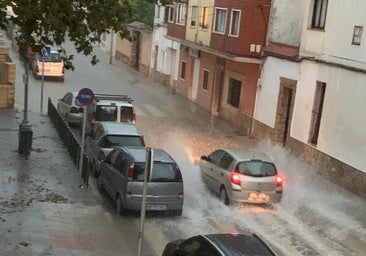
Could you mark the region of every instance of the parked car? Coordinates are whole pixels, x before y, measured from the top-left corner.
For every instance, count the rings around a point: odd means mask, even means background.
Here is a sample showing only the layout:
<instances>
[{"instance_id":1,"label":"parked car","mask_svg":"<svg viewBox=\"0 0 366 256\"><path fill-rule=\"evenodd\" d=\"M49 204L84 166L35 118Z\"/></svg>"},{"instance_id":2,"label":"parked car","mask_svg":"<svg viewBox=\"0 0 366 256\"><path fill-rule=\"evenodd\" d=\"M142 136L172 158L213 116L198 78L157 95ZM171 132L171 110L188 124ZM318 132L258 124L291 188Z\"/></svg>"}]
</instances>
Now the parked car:
<instances>
[{"instance_id":1,"label":"parked car","mask_svg":"<svg viewBox=\"0 0 366 256\"><path fill-rule=\"evenodd\" d=\"M133 124L125 123L109 122L97 122L96 123L93 129L88 135L86 139L86 152L88 156L89 160L89 165L95 177L99 175L99 170L100 162L105 159L105 156L116 146L145 146L143 135L139 133L135 125Z\"/></svg>"},{"instance_id":2,"label":"parked car","mask_svg":"<svg viewBox=\"0 0 366 256\"><path fill-rule=\"evenodd\" d=\"M179 256L188 255L211 256L276 256L275 252L270 247L262 238L255 233L247 232L248 233L232 234L227 233L223 234L219 234L199 235L191 237L187 239L182 239L170 242L166 245L161 256Z\"/></svg>"},{"instance_id":3,"label":"parked car","mask_svg":"<svg viewBox=\"0 0 366 256\"><path fill-rule=\"evenodd\" d=\"M125 214L127 210L141 210L142 197L146 157L146 147L115 147L107 156L100 166L100 174L98 177L98 187L105 190L115 201L117 206L117 212L121 215ZM146 211L156 211L169 212L180 216L182 213L184 194L183 181L180 169L174 159L168 153L161 149L152 148L153 154L152 172L148 175L147 186Z\"/></svg>"},{"instance_id":4,"label":"parked car","mask_svg":"<svg viewBox=\"0 0 366 256\"><path fill-rule=\"evenodd\" d=\"M65 120L68 124L81 125L83 118L83 106L79 101L77 98L78 92L68 92L60 99L58 99L57 104L57 109L60 114Z\"/></svg>"},{"instance_id":5,"label":"parked car","mask_svg":"<svg viewBox=\"0 0 366 256\"><path fill-rule=\"evenodd\" d=\"M221 200L227 205L232 202L246 203L263 203L268 204L281 202L283 188L283 179L278 173L275 164L263 153L244 150L219 149L206 156L201 156L199 164L203 181L206 183L207 187L219 195Z\"/></svg>"},{"instance_id":6,"label":"parked car","mask_svg":"<svg viewBox=\"0 0 366 256\"><path fill-rule=\"evenodd\" d=\"M134 108L132 104L132 99L126 95L100 94L94 94L94 99L92 103L87 106L87 112L86 129L85 127L86 132L89 132L97 121L108 121L130 123L135 124L136 120L136 116Z\"/></svg>"},{"instance_id":7,"label":"parked car","mask_svg":"<svg viewBox=\"0 0 366 256\"><path fill-rule=\"evenodd\" d=\"M49 57L47 58L44 57L44 53L42 56L42 51L46 48L42 48L39 52L31 53L33 52L28 51L28 55L32 61L32 68L33 74L36 79L41 79L42 74L44 78L50 77L48 78L56 78L63 82L64 80L64 70L65 72L62 56L58 50L51 49Z\"/></svg>"}]
</instances>

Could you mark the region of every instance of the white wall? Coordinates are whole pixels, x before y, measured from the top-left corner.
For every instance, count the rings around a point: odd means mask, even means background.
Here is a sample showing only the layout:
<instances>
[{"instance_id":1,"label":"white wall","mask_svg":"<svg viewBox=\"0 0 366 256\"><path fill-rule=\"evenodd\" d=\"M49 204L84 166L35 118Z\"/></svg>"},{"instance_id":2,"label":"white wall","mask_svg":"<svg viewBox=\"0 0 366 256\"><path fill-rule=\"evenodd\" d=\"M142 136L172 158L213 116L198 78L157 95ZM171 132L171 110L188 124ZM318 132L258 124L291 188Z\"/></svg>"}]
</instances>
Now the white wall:
<instances>
[{"instance_id":1,"label":"white wall","mask_svg":"<svg viewBox=\"0 0 366 256\"><path fill-rule=\"evenodd\" d=\"M261 89L257 91L256 106L254 116L255 119L265 124L270 127L274 128L277 107L278 97L280 82L280 77L284 77L295 80L299 80L299 67L295 63L280 59L272 57L266 57L262 70L261 79Z\"/></svg>"},{"instance_id":2,"label":"white wall","mask_svg":"<svg viewBox=\"0 0 366 256\"><path fill-rule=\"evenodd\" d=\"M351 4L347 1L328 1L328 5L326 21L326 25L324 31L315 30L310 28L311 24L312 8L310 0L306 0L308 7L306 13L300 51L301 55L308 56L315 56L323 60L335 62L340 64L349 65L360 68L366 69L366 0L353 0ZM360 46L352 45L352 41L354 28L355 25L359 26L363 26L363 38Z\"/></svg>"},{"instance_id":3,"label":"white wall","mask_svg":"<svg viewBox=\"0 0 366 256\"><path fill-rule=\"evenodd\" d=\"M304 11L305 9L303 0L274 0L272 2L270 18L269 24L268 39L271 42L281 43L295 46L299 46L300 43L303 24Z\"/></svg>"}]
</instances>

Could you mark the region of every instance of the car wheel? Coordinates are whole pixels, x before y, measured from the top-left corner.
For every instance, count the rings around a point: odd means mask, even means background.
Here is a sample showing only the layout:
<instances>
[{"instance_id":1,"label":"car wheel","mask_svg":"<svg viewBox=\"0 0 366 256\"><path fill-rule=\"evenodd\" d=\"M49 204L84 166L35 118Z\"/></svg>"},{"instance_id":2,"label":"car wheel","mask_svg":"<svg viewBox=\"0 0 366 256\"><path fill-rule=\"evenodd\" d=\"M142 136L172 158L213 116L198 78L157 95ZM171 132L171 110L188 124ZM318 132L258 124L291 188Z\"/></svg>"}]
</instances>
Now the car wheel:
<instances>
[{"instance_id":1,"label":"car wheel","mask_svg":"<svg viewBox=\"0 0 366 256\"><path fill-rule=\"evenodd\" d=\"M121 216L125 215L126 214L126 210L123 205L121 197L118 194L116 202L117 209L117 213Z\"/></svg>"},{"instance_id":2,"label":"car wheel","mask_svg":"<svg viewBox=\"0 0 366 256\"><path fill-rule=\"evenodd\" d=\"M222 187L220 191L220 201L222 201L225 205L229 205L230 202L228 197L226 191L225 187Z\"/></svg>"},{"instance_id":3,"label":"car wheel","mask_svg":"<svg viewBox=\"0 0 366 256\"><path fill-rule=\"evenodd\" d=\"M99 175L97 181L97 186L100 191L103 191L104 189L104 187L101 175Z\"/></svg>"}]
</instances>

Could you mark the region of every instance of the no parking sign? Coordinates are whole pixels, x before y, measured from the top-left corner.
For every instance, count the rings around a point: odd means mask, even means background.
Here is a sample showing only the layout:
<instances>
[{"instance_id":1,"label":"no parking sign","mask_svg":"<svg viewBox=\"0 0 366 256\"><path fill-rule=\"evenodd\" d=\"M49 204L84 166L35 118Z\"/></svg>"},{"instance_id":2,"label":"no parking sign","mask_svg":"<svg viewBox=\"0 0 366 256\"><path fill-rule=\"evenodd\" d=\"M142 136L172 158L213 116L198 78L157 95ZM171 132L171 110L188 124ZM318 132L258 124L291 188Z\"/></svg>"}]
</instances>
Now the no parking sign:
<instances>
[{"instance_id":1,"label":"no parking sign","mask_svg":"<svg viewBox=\"0 0 366 256\"><path fill-rule=\"evenodd\" d=\"M88 187L88 178L89 176L87 168L83 168L84 151L85 137L86 117L86 106L92 103L94 99L94 94L92 90L88 88L84 88L80 90L79 91L77 97L79 101L83 106L83 122L82 129L81 148L79 164L79 169L81 173L81 178L83 179L84 183L85 186Z\"/></svg>"},{"instance_id":2,"label":"no parking sign","mask_svg":"<svg viewBox=\"0 0 366 256\"><path fill-rule=\"evenodd\" d=\"M80 90L79 91L77 97L77 98L82 105L89 105L94 99L94 94L92 90L88 88L84 88Z\"/></svg>"}]
</instances>

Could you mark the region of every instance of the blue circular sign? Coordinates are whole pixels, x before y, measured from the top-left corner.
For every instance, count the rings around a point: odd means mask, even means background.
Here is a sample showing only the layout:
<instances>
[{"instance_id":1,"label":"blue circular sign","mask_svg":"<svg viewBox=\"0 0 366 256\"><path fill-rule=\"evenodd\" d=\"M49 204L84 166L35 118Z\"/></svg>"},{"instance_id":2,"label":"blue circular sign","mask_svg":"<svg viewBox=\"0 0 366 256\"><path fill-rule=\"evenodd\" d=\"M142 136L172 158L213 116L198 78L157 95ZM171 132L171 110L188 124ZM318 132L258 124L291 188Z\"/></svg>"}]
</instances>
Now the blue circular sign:
<instances>
[{"instance_id":1,"label":"blue circular sign","mask_svg":"<svg viewBox=\"0 0 366 256\"><path fill-rule=\"evenodd\" d=\"M94 99L94 94L92 90L88 88L84 88L80 90L79 90L77 98L78 98L79 102L83 105L89 105Z\"/></svg>"}]
</instances>

